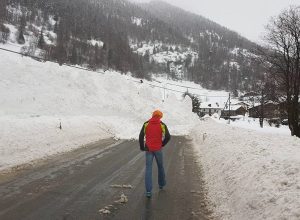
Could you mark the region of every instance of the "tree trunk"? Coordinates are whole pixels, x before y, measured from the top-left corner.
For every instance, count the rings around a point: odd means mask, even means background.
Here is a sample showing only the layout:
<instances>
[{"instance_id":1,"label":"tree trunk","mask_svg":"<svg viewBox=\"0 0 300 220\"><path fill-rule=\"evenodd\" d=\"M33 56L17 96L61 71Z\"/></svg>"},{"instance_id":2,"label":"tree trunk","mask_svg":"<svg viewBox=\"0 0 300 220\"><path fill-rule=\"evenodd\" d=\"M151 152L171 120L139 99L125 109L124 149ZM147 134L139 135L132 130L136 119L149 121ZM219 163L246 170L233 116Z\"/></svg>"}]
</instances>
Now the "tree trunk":
<instances>
[{"instance_id":1,"label":"tree trunk","mask_svg":"<svg viewBox=\"0 0 300 220\"><path fill-rule=\"evenodd\" d=\"M262 117L259 118L260 127L263 128L263 124L264 118Z\"/></svg>"},{"instance_id":2,"label":"tree trunk","mask_svg":"<svg viewBox=\"0 0 300 220\"><path fill-rule=\"evenodd\" d=\"M259 120L261 129L262 127L263 129L263 122L265 117L264 116L264 101L265 103L264 97L265 93L264 95L264 88L262 88L261 91L261 97L262 95L261 100L260 112L259 116L260 114Z\"/></svg>"},{"instance_id":3,"label":"tree trunk","mask_svg":"<svg viewBox=\"0 0 300 220\"><path fill-rule=\"evenodd\" d=\"M291 131L291 135L294 136L300 137L300 133L299 116L299 111L298 100L296 100L297 98L296 99L289 103L288 106L288 113L289 127Z\"/></svg>"},{"instance_id":4,"label":"tree trunk","mask_svg":"<svg viewBox=\"0 0 300 220\"><path fill-rule=\"evenodd\" d=\"M300 133L299 116L299 100L298 96L295 96L293 100L293 121L294 135L298 137L300 137Z\"/></svg>"}]
</instances>

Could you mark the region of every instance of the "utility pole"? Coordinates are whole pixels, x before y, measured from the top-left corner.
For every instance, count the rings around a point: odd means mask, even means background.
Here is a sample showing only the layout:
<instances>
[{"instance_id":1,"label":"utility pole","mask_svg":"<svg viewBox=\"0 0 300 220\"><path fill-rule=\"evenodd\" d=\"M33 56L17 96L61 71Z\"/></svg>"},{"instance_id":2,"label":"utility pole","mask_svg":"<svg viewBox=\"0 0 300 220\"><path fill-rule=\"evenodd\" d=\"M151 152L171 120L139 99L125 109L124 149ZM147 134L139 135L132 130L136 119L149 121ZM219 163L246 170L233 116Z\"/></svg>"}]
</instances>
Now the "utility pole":
<instances>
[{"instance_id":1,"label":"utility pole","mask_svg":"<svg viewBox=\"0 0 300 220\"><path fill-rule=\"evenodd\" d=\"M231 95L229 91L229 125L230 123L231 114L230 109L231 101L230 98L231 100Z\"/></svg>"},{"instance_id":2,"label":"utility pole","mask_svg":"<svg viewBox=\"0 0 300 220\"><path fill-rule=\"evenodd\" d=\"M166 83L164 86L164 94L163 103L165 100L165 95L166 97L165 93L166 87Z\"/></svg>"}]
</instances>

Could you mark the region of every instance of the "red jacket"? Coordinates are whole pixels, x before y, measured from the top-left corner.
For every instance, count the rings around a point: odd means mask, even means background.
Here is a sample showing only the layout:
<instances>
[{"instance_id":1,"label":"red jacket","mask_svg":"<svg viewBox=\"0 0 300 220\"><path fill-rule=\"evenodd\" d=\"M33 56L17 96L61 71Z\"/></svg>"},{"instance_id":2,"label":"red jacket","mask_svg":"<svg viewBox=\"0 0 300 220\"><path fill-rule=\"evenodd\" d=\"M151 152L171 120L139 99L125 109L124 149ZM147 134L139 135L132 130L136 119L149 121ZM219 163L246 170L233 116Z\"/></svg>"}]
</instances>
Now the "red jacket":
<instances>
[{"instance_id":1,"label":"red jacket","mask_svg":"<svg viewBox=\"0 0 300 220\"><path fill-rule=\"evenodd\" d=\"M139 138L140 144L140 149L153 152L153 151L157 151L161 150L162 146L165 146L170 139L170 135L167 126L162 122L161 122L160 118L156 117L152 117L149 121L145 122L141 130ZM144 144L144 136L146 139L146 143L144 147Z\"/></svg>"}]
</instances>

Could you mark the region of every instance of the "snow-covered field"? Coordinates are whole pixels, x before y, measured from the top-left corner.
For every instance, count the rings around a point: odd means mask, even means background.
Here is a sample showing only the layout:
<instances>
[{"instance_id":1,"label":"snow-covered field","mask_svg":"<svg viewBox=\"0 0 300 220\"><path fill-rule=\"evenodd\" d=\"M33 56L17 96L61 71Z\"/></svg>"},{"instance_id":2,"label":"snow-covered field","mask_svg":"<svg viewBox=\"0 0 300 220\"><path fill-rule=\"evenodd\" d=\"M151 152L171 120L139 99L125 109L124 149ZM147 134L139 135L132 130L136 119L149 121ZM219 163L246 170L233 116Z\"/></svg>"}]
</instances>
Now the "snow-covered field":
<instances>
[{"instance_id":1,"label":"snow-covered field","mask_svg":"<svg viewBox=\"0 0 300 220\"><path fill-rule=\"evenodd\" d=\"M0 51L0 107L0 171L4 169L57 153L74 149L90 142L109 137L130 139L137 138L143 122L149 119L154 109L161 109L165 115L163 121L167 123L172 134L188 134L190 130L199 119L191 111L191 99L183 99L171 94L162 102L161 90L157 88L152 88L148 85L134 82L133 78L113 72L107 72L103 74L76 69L48 62L41 63L26 57L22 57L16 54ZM59 128L61 123L62 129Z\"/></svg>"},{"instance_id":2,"label":"snow-covered field","mask_svg":"<svg viewBox=\"0 0 300 220\"><path fill-rule=\"evenodd\" d=\"M208 196L212 200L213 206L217 219L250 220L271 219L269 220L286 219L293 220L300 219L300 138L277 134L269 134L218 123L210 118L206 118L192 133L195 148L198 152L200 161L204 171L204 177L207 184Z\"/></svg>"}]
</instances>

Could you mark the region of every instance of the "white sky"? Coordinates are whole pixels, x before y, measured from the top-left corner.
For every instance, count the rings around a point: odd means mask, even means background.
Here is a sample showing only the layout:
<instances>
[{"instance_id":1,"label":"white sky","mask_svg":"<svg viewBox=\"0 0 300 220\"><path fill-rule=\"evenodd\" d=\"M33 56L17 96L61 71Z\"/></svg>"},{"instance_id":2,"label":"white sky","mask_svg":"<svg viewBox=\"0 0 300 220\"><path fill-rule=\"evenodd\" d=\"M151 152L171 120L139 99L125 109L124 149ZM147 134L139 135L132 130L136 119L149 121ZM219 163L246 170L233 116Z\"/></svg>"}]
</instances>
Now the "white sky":
<instances>
[{"instance_id":1,"label":"white sky","mask_svg":"<svg viewBox=\"0 0 300 220\"><path fill-rule=\"evenodd\" d=\"M300 5L300 0L164 0L164 1L172 4L189 11L199 14L216 22L226 27L239 33L243 36L251 40L259 43L263 34L265 25L267 24L271 16L277 15L284 9L292 5ZM143 2L149 2L149 0L132 0L130 1Z\"/></svg>"}]
</instances>

